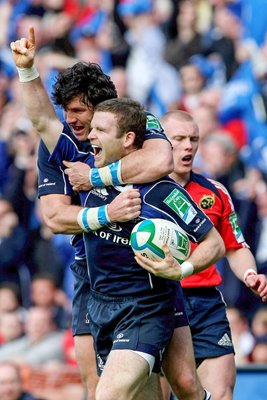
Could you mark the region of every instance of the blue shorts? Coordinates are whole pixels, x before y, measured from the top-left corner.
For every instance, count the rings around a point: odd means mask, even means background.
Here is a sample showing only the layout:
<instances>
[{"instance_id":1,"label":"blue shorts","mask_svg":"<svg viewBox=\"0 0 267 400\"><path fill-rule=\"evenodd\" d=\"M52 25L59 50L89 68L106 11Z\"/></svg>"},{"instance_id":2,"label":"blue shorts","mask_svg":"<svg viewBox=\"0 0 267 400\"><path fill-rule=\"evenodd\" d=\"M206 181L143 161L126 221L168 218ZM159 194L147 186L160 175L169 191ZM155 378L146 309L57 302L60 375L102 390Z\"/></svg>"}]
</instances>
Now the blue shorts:
<instances>
[{"instance_id":1,"label":"blue shorts","mask_svg":"<svg viewBox=\"0 0 267 400\"><path fill-rule=\"evenodd\" d=\"M175 310L176 308L175 315L175 328L183 327L189 325L188 317L185 308L185 302L183 292L183 290L179 282L177 282L176 292L175 297Z\"/></svg>"},{"instance_id":2,"label":"blue shorts","mask_svg":"<svg viewBox=\"0 0 267 400\"><path fill-rule=\"evenodd\" d=\"M94 342L97 359L97 367L99 376L103 370L107 357L111 350L120 349L129 349L146 353L154 356L156 360L153 371L159 373L162 360L162 355L172 336L175 325L175 317L174 296L166 293L135 297L124 297L117 298L100 294L94 291L91 291L88 307L90 317L91 331L94 338Z\"/></svg>"},{"instance_id":3,"label":"blue shorts","mask_svg":"<svg viewBox=\"0 0 267 400\"><path fill-rule=\"evenodd\" d=\"M227 354L234 353L229 323L226 314L226 306L221 293L216 287L202 287L200 288L184 289L185 305L193 340L195 357L197 366L199 366L204 359L222 356Z\"/></svg>"},{"instance_id":4,"label":"blue shorts","mask_svg":"<svg viewBox=\"0 0 267 400\"><path fill-rule=\"evenodd\" d=\"M90 290L90 283L88 275L86 260L76 260L70 267L72 271L74 279L74 294L72 304L72 332L73 336L87 334L91 334L90 324L88 316L88 312L87 307L89 298Z\"/></svg>"}]
</instances>

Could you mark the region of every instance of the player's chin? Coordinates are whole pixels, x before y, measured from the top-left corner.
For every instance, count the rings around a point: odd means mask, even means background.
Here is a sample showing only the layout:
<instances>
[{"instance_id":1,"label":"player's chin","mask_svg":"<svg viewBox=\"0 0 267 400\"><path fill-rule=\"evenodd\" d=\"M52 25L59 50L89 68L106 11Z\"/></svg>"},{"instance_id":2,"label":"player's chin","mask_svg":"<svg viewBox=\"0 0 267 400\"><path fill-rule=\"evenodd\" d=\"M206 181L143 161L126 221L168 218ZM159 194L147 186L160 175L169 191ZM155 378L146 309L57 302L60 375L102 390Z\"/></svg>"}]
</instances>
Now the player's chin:
<instances>
[{"instance_id":1,"label":"player's chin","mask_svg":"<svg viewBox=\"0 0 267 400\"><path fill-rule=\"evenodd\" d=\"M72 131L76 138L80 141L84 141L88 140L88 133L84 130L86 129L75 129L72 125Z\"/></svg>"},{"instance_id":2,"label":"player's chin","mask_svg":"<svg viewBox=\"0 0 267 400\"><path fill-rule=\"evenodd\" d=\"M95 158L94 165L96 168L101 168L105 166L106 164L100 160L96 160Z\"/></svg>"}]
</instances>

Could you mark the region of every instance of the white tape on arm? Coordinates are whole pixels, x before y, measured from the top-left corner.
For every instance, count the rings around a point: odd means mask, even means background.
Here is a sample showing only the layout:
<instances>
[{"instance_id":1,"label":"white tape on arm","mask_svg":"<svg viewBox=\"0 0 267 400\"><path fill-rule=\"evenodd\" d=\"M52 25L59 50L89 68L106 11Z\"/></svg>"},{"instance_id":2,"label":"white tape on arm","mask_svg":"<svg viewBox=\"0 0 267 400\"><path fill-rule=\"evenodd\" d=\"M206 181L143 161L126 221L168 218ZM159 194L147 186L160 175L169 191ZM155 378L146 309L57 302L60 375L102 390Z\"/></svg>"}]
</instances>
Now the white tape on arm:
<instances>
[{"instance_id":1,"label":"white tape on arm","mask_svg":"<svg viewBox=\"0 0 267 400\"><path fill-rule=\"evenodd\" d=\"M189 261L184 261L181 265L181 278L179 279L183 279L193 274L194 270L194 268L193 264Z\"/></svg>"},{"instance_id":2,"label":"white tape on arm","mask_svg":"<svg viewBox=\"0 0 267 400\"><path fill-rule=\"evenodd\" d=\"M107 225L110 221L107 210L107 205L104 206L91 208L84 208L79 212L77 217L77 221L80 227L86 232L90 232L98 229L103 226Z\"/></svg>"},{"instance_id":3,"label":"white tape on arm","mask_svg":"<svg viewBox=\"0 0 267 400\"><path fill-rule=\"evenodd\" d=\"M252 275L257 275L256 267L252 268L250 268L245 271L244 275L243 280L245 283L246 285L247 283L247 278Z\"/></svg>"},{"instance_id":4,"label":"white tape on arm","mask_svg":"<svg viewBox=\"0 0 267 400\"><path fill-rule=\"evenodd\" d=\"M22 82L28 82L36 79L39 77L39 73L34 65L32 67L28 68L21 68L17 67L17 69L19 77L19 81Z\"/></svg>"},{"instance_id":5,"label":"white tape on arm","mask_svg":"<svg viewBox=\"0 0 267 400\"><path fill-rule=\"evenodd\" d=\"M92 168L89 173L89 178L92 185L92 186L97 187L112 186L121 185L123 184L121 172L121 160L120 160L101 168Z\"/></svg>"}]
</instances>

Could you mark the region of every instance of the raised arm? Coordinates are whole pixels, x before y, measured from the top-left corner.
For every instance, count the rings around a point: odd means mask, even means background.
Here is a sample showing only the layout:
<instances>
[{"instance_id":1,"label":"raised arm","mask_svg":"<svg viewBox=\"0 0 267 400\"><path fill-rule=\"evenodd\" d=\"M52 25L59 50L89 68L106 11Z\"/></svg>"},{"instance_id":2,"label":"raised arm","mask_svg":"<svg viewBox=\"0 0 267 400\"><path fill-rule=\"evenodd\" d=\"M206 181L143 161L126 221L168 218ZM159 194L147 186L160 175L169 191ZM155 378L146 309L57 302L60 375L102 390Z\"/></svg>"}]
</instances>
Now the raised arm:
<instances>
[{"instance_id":1,"label":"raised arm","mask_svg":"<svg viewBox=\"0 0 267 400\"><path fill-rule=\"evenodd\" d=\"M63 126L56 114L52 104L39 76L38 72L34 66L35 48L35 36L33 27L29 28L28 38L22 38L15 42L11 42L10 46L12 50L12 54L18 71L23 104L26 110L28 116L34 127L41 136L49 151L52 152L57 142Z\"/></svg>"}]
</instances>

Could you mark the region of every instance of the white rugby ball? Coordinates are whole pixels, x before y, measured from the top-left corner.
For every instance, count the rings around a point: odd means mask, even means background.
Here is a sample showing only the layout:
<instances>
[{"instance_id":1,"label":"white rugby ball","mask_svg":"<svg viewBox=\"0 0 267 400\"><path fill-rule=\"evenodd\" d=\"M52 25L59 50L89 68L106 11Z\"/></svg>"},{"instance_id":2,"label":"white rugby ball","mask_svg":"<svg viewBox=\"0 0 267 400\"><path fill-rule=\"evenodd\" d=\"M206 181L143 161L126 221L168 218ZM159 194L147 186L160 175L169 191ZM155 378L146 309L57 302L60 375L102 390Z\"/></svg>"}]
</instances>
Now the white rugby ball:
<instances>
[{"instance_id":1,"label":"white rugby ball","mask_svg":"<svg viewBox=\"0 0 267 400\"><path fill-rule=\"evenodd\" d=\"M148 219L140 222L134 227L131 233L130 242L132 248L135 253L138 253L153 260L159 260L165 257L162 247L163 244L167 244L173 257L179 261L177 262L182 262L189 256L191 248L190 240L184 230L174 223L164 219Z\"/></svg>"}]
</instances>

